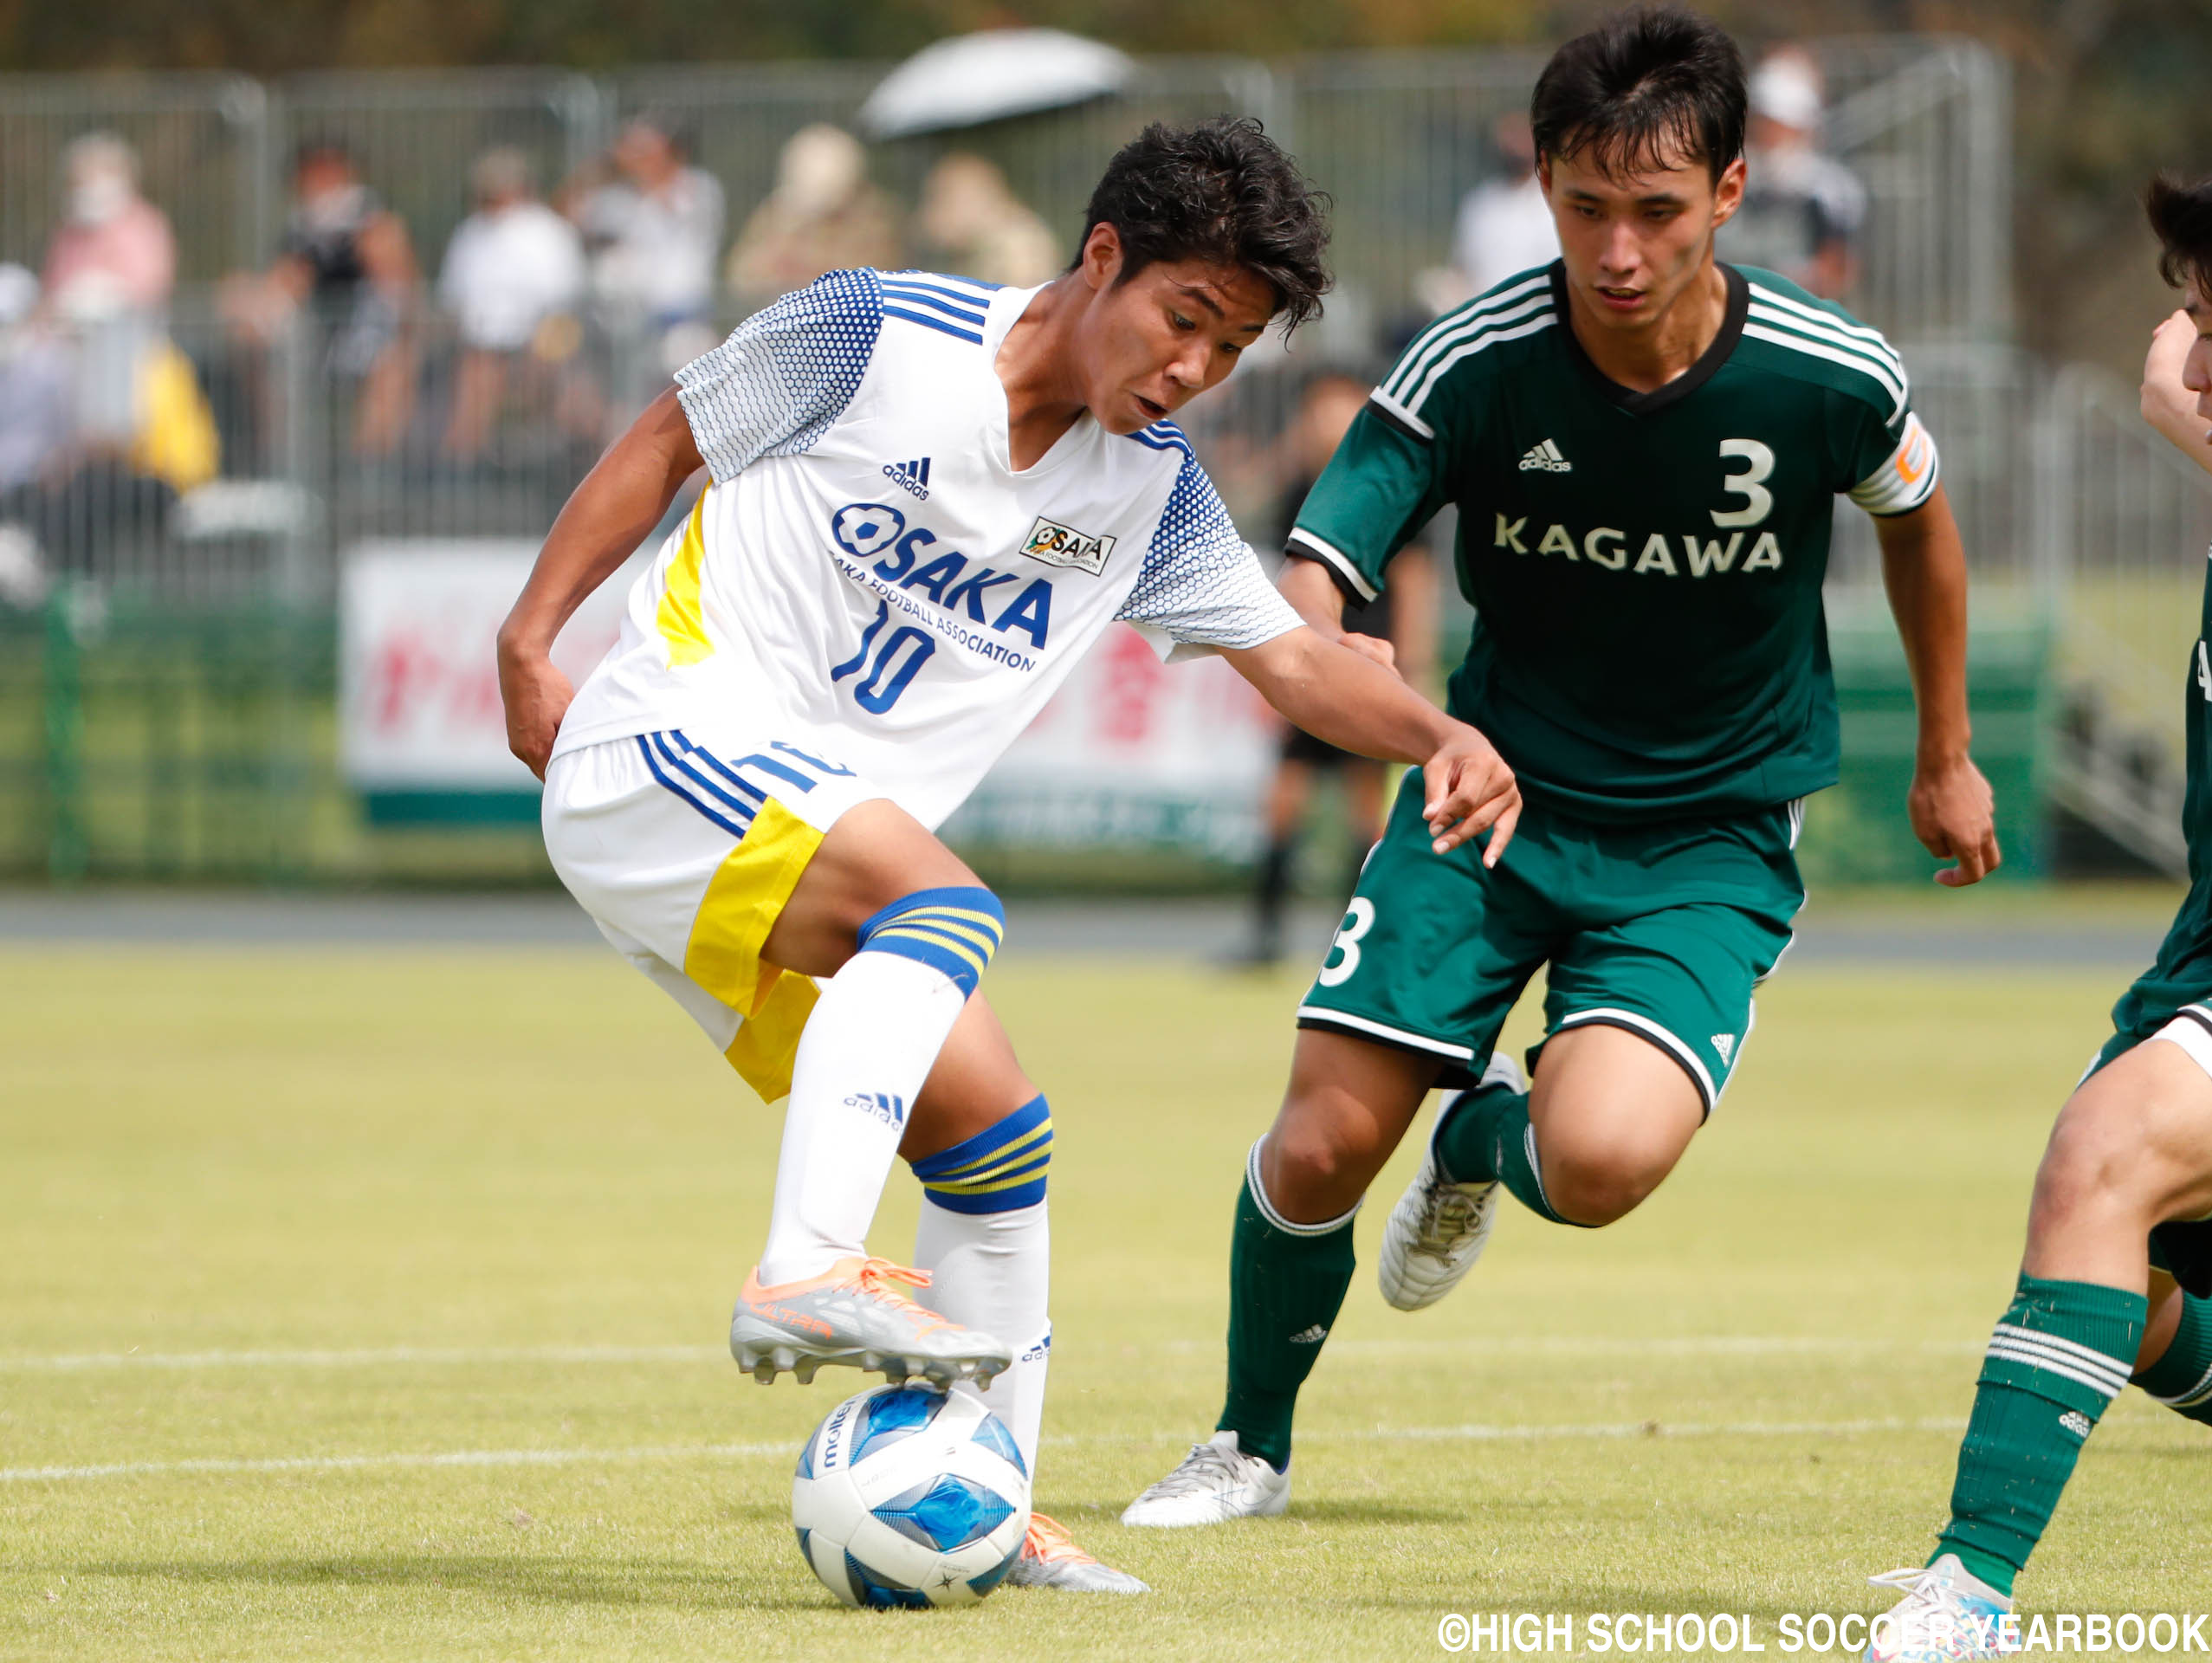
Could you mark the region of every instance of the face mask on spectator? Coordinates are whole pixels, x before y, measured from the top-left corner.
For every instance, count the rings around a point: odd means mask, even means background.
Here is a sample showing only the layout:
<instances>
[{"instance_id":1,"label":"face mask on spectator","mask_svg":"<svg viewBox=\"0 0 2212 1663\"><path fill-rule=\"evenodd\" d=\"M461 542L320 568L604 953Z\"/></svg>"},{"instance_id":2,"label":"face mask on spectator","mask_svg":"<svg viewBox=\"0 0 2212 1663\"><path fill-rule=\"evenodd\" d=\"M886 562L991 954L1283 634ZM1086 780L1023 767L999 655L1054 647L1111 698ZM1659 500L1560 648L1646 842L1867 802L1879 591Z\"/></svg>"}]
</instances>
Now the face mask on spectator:
<instances>
[{"instance_id":1,"label":"face mask on spectator","mask_svg":"<svg viewBox=\"0 0 2212 1663\"><path fill-rule=\"evenodd\" d=\"M134 193L130 180L115 173L101 172L76 182L69 192L69 217L74 223L84 225L100 225L118 217L128 206Z\"/></svg>"}]
</instances>

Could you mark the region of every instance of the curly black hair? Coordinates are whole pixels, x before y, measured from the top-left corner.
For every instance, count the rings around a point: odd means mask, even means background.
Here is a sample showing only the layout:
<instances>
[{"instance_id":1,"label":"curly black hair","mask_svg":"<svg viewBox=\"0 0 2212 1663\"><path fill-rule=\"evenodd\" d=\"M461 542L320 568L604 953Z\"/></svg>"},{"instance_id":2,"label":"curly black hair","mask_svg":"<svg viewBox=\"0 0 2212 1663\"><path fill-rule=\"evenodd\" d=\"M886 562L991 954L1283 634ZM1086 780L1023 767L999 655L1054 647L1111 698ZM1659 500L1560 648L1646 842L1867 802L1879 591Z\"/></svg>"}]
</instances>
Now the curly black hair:
<instances>
[{"instance_id":1,"label":"curly black hair","mask_svg":"<svg viewBox=\"0 0 2212 1663\"><path fill-rule=\"evenodd\" d=\"M1743 152L1748 94L1743 61L1733 40L1713 23L1691 11L1664 5L1643 7L1617 15L1560 48L1539 77L1530 107L1532 138L1540 156L1564 159L1587 153L1605 176L1614 178L1688 159L1704 160L1715 181Z\"/></svg>"},{"instance_id":2,"label":"curly black hair","mask_svg":"<svg viewBox=\"0 0 2212 1663\"><path fill-rule=\"evenodd\" d=\"M1323 258L1329 238L1329 202L1253 118L1219 116L1183 128L1153 122L1115 155L1090 199L1081 248L1101 223L1115 226L1125 256L1118 281L1127 281L1153 262L1188 261L1248 269L1271 285L1286 333L1322 314L1322 297L1334 281Z\"/></svg>"},{"instance_id":3,"label":"curly black hair","mask_svg":"<svg viewBox=\"0 0 2212 1663\"><path fill-rule=\"evenodd\" d=\"M2170 285L2180 288L2192 282L2212 295L2212 178L2188 180L2163 171L2150 182L2144 197L2149 222L2161 245L2159 275Z\"/></svg>"}]
</instances>

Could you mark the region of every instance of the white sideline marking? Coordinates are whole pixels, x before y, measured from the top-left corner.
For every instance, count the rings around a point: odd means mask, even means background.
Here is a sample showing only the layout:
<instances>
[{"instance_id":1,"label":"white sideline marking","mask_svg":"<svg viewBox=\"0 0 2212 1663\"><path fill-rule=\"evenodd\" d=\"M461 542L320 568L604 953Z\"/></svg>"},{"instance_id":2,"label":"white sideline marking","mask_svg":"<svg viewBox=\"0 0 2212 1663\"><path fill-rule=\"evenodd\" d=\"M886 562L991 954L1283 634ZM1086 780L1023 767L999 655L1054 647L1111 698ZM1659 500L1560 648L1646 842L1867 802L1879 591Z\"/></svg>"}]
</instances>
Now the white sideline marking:
<instances>
[{"instance_id":1,"label":"white sideline marking","mask_svg":"<svg viewBox=\"0 0 2212 1663\"><path fill-rule=\"evenodd\" d=\"M275 1367L340 1368L417 1364L462 1365L507 1362L626 1363L631 1362L688 1363L723 1359L728 1353L721 1348L701 1346L618 1347L610 1346L548 1346L494 1348L398 1347L367 1349L269 1349L168 1353L133 1351L49 1356L0 1356L0 1371L59 1371L138 1367L183 1369Z\"/></svg>"},{"instance_id":2,"label":"white sideline marking","mask_svg":"<svg viewBox=\"0 0 2212 1663\"><path fill-rule=\"evenodd\" d=\"M1831 1336L1474 1336L1436 1338L1345 1338L1331 1340L1329 1355L1369 1356L1455 1354L1682 1356L1911 1353L1957 1356L1982 1354L1988 1348L1987 1339L1911 1341ZM1220 1341L1173 1340L1165 1349L1181 1354L1219 1350Z\"/></svg>"},{"instance_id":3,"label":"white sideline marking","mask_svg":"<svg viewBox=\"0 0 2212 1663\"><path fill-rule=\"evenodd\" d=\"M327 1472L398 1468L540 1466L693 1459L789 1458L793 1446L780 1442L637 1447L604 1450L501 1450L268 1459L217 1458L89 1466L0 1469L0 1483L83 1480L124 1477L246 1473ZM1956 1433L1965 1427L1963 1417L1809 1422L1672 1423L1653 1421L1569 1425L1465 1425L1301 1433L1303 1442L1421 1441L1513 1441L1723 1436L1815 1436L1908 1431ZM1055 1446L1173 1445L1182 1439L1163 1434L1047 1437L1041 1441Z\"/></svg>"},{"instance_id":4,"label":"white sideline marking","mask_svg":"<svg viewBox=\"0 0 2212 1663\"><path fill-rule=\"evenodd\" d=\"M353 1349L269 1349L0 1356L0 1373L137 1368L191 1369L274 1368L345 1368L420 1365L462 1366L499 1363L693 1363L718 1362L728 1355L720 1346L532 1346L477 1348L400 1347ZM1336 1339L1329 1348L1331 1355L1465 1354L1692 1356L1902 1352L1978 1356L1987 1349L1987 1338L1961 1341L1903 1341L1829 1336L1722 1336L1674 1337L1524 1336L1397 1339ZM1162 1349L1179 1356L1218 1350L1219 1340L1168 1341Z\"/></svg>"},{"instance_id":5,"label":"white sideline marking","mask_svg":"<svg viewBox=\"0 0 2212 1663\"><path fill-rule=\"evenodd\" d=\"M247 1473L317 1472L400 1468L546 1466L700 1458L720 1459L791 1455L793 1446L781 1442L717 1445L647 1446L600 1450L491 1450L265 1459L218 1458L69 1466L0 1469L0 1482L58 1481L139 1476Z\"/></svg>"}]
</instances>

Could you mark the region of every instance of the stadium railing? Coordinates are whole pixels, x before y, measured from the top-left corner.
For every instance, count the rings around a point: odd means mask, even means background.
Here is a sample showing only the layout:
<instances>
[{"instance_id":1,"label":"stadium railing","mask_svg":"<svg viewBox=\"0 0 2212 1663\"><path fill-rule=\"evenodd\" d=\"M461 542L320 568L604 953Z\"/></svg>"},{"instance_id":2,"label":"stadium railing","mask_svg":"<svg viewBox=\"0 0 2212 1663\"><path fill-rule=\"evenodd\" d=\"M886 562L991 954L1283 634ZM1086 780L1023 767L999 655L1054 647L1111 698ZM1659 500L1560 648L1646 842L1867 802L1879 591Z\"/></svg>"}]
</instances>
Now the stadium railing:
<instances>
[{"instance_id":1,"label":"stadium railing","mask_svg":"<svg viewBox=\"0 0 2212 1663\"><path fill-rule=\"evenodd\" d=\"M781 144L808 121L849 122L883 66L846 64L642 68L601 77L533 69L320 75L265 85L239 77L0 78L0 257L36 265L58 214L61 148L86 130L116 130L139 150L145 192L177 226L180 276L168 333L195 372L221 448L218 470L156 511L127 472L81 487L107 503L40 553L36 581L0 605L0 871L350 877L389 873L542 876L542 858L520 833L511 848L371 829L337 770L332 712L335 595L348 549L456 539L536 539L619 414L624 340L586 311L562 364L601 412L596 430L544 379L516 389L484 450L463 460L444 443L458 344L429 296L447 239L469 209L468 162L495 144L523 149L547 189L602 157L624 117L650 109L677 121L728 196L728 241L771 186ZM2191 480L2149 458L2121 397L2045 371L2010 347L2009 80L2002 58L1966 40L1912 36L1813 42L1830 85L1829 144L1866 182L1871 208L1855 308L1892 336L1916 375L1916 401L1937 434L1977 575L1977 610L2008 640L2050 640L2070 723L2095 709L2170 760L2176 725L2155 720L2163 651L2146 622L2175 616L2166 594L2195 529ZM1276 446L1304 370L1325 363L1371 371L1420 319L1420 275L1445 260L1459 197L1489 170L1494 118L1524 101L1541 55L1508 52L1353 53L1268 64L1225 58L1150 60L1124 94L971 133L874 146L875 180L908 203L929 163L955 144L998 161L1019 194L1069 243L1103 158L1144 120L1236 109L1261 114L1336 197L1341 283L1328 319L1295 353L1254 364L1187 422L1240 517L1252 521L1274 491ZM253 347L220 321L217 285L227 274L265 267L286 223L288 159L301 143L336 139L409 229L425 287L404 325L412 395L399 442L370 454L358 441L359 383L314 320ZM1842 514L1829 586L1840 637L1879 614L1879 565L1860 516ZM264 837L185 836L176 793L236 792L299 793L304 808L263 801ZM197 715L160 734L126 710L197 709L218 689L223 729ZM2107 465L2144 488L2102 519L2084 504L2114 484Z\"/></svg>"}]
</instances>

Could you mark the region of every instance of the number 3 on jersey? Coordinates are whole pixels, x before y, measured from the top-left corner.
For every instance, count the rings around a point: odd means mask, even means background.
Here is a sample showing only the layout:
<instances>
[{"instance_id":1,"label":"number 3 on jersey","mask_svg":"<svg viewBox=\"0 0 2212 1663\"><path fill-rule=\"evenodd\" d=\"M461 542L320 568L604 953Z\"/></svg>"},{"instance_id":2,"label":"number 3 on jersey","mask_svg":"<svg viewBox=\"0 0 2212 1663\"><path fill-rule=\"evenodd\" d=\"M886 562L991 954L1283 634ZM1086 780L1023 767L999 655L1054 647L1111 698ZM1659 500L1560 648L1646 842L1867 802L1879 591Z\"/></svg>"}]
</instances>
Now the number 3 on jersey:
<instances>
[{"instance_id":1,"label":"number 3 on jersey","mask_svg":"<svg viewBox=\"0 0 2212 1663\"><path fill-rule=\"evenodd\" d=\"M901 626L878 645L876 641L889 618L889 601L881 601L876 616L864 631L857 650L851 658L831 669L831 681L838 682L869 665L867 672L852 690L856 703L870 714L882 715L889 710L935 650L935 640L923 631L910 625Z\"/></svg>"},{"instance_id":2,"label":"number 3 on jersey","mask_svg":"<svg viewBox=\"0 0 2212 1663\"><path fill-rule=\"evenodd\" d=\"M1361 961L1360 942L1371 929L1375 921L1375 909L1372 899L1357 896L1349 902L1345 916L1316 978L1318 985L1334 988L1351 978Z\"/></svg>"}]
</instances>

